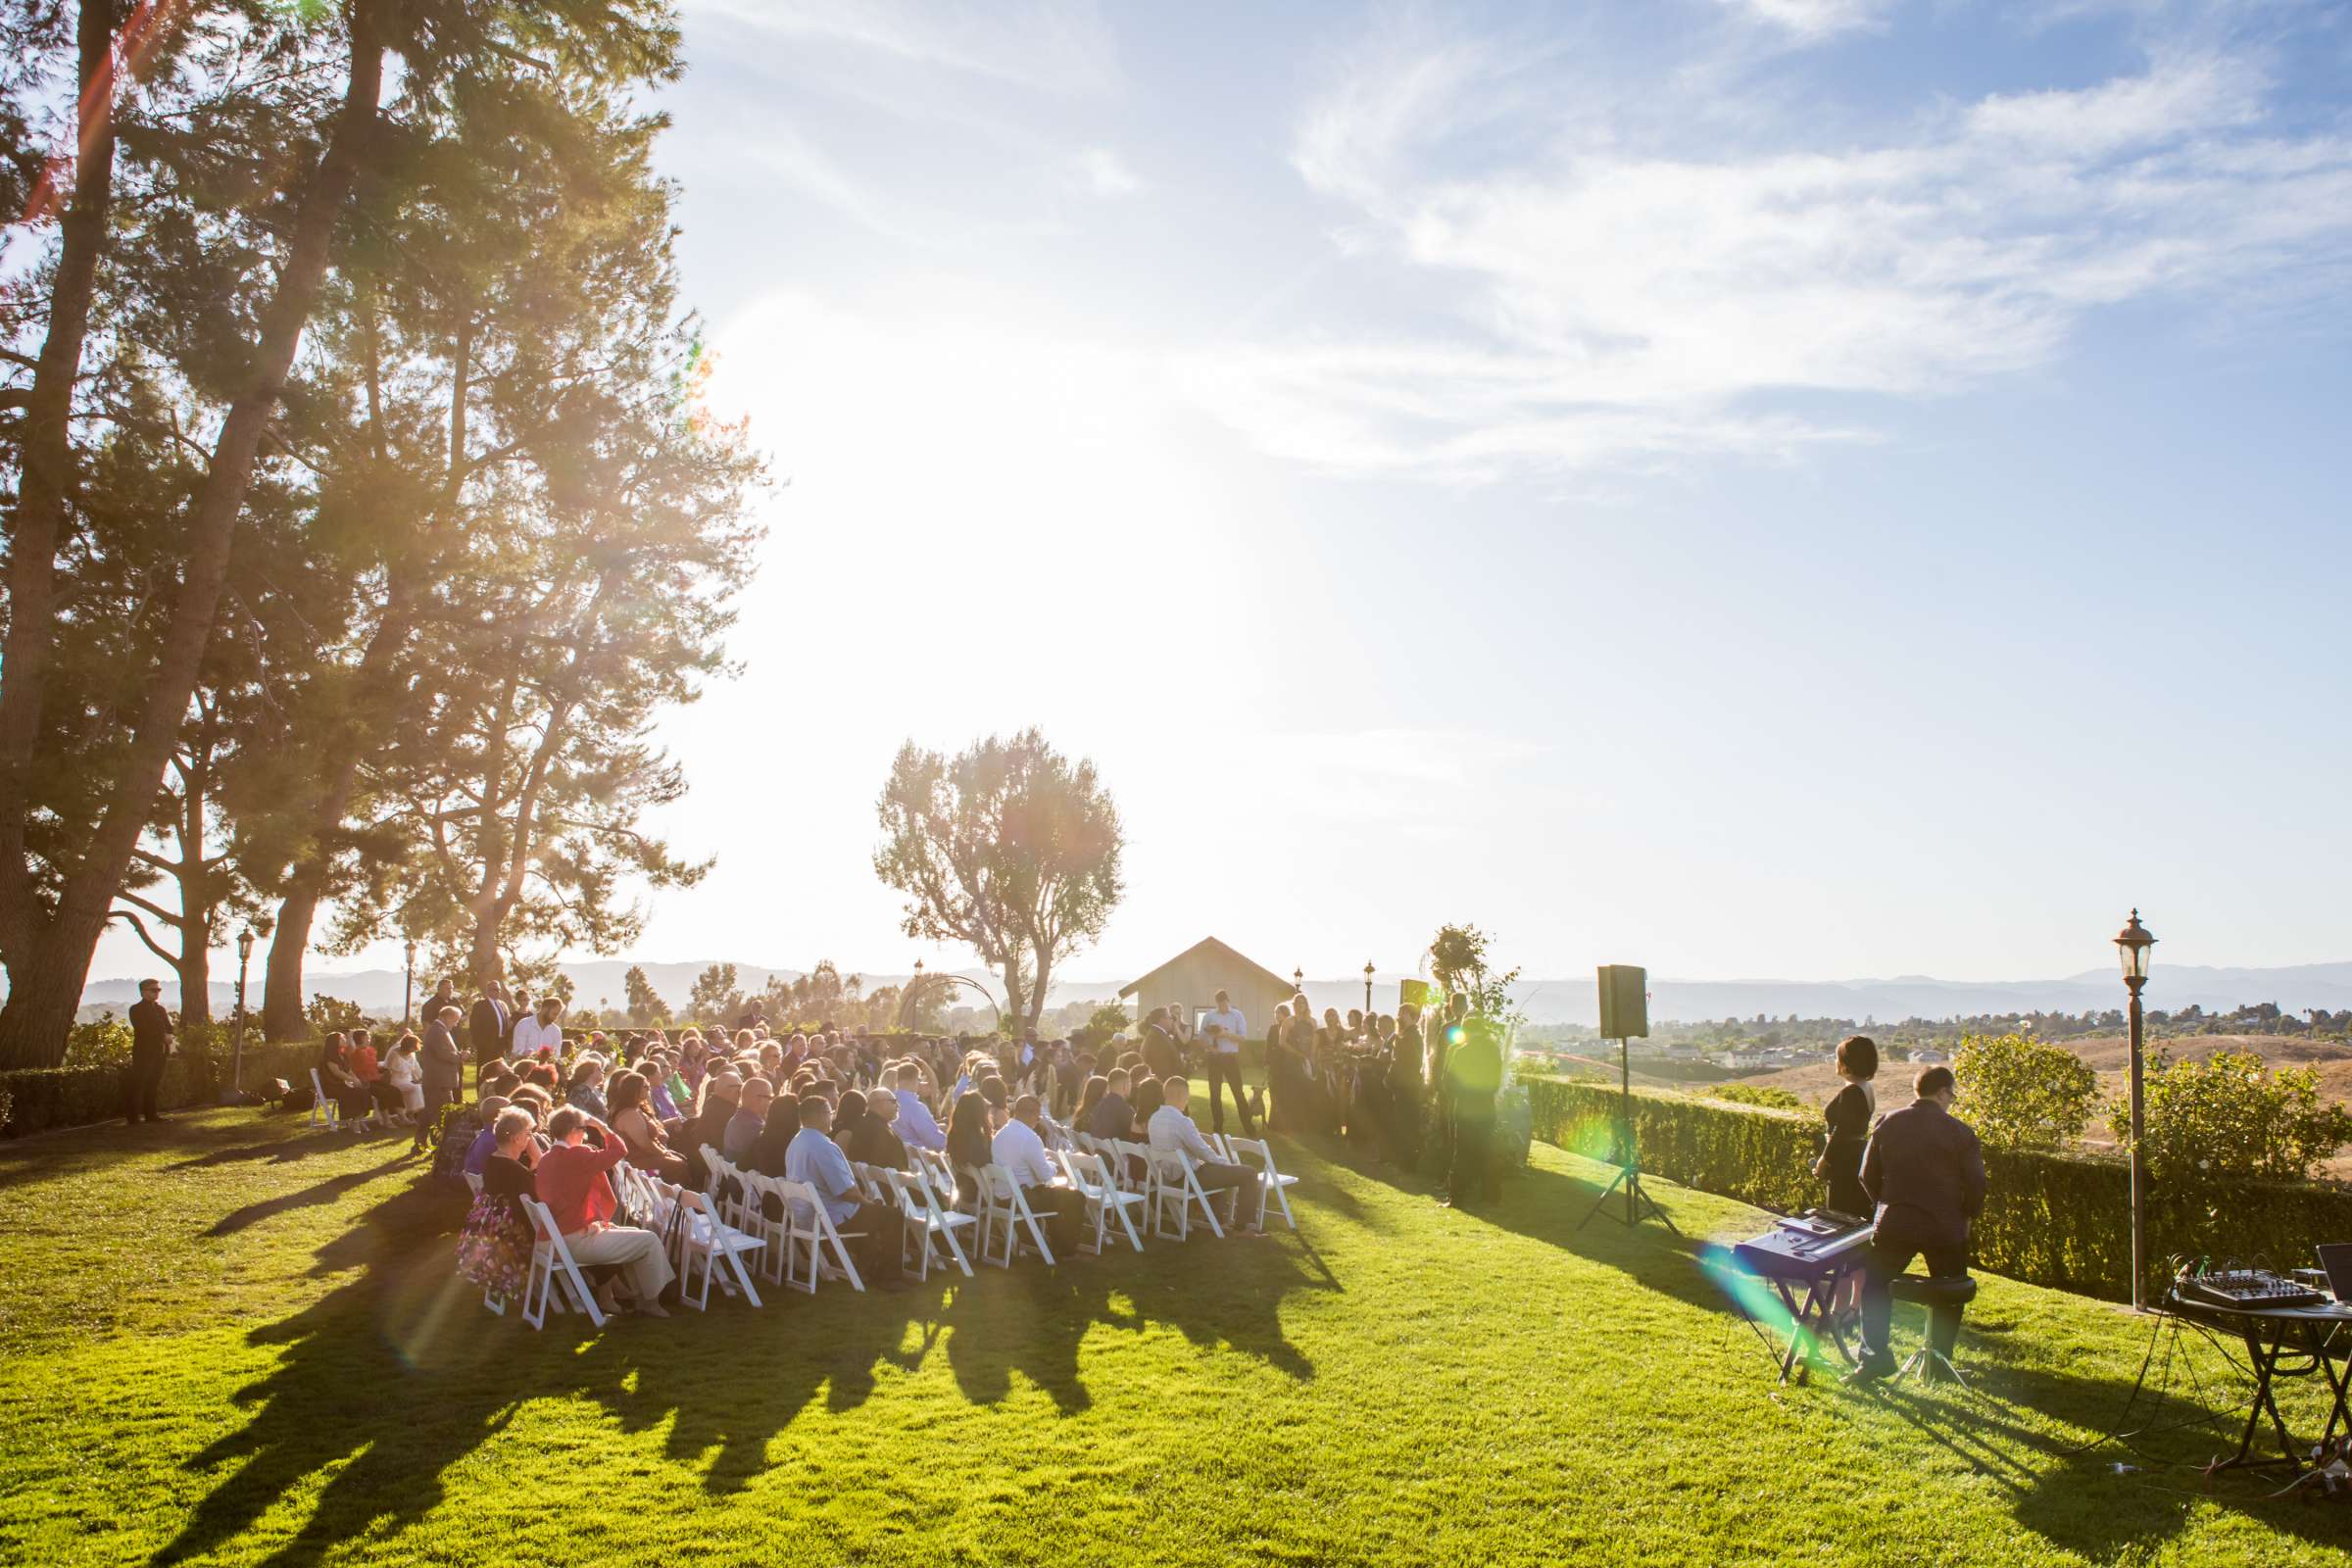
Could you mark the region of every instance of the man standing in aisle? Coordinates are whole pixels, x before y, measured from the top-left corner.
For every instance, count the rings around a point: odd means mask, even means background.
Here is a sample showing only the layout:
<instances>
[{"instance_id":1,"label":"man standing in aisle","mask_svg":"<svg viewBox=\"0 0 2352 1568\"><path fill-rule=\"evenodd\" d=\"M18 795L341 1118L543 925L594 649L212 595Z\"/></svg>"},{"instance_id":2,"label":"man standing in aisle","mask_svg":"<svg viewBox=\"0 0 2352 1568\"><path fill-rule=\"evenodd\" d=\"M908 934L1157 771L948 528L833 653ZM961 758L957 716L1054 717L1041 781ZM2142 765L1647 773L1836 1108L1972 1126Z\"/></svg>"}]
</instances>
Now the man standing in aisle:
<instances>
[{"instance_id":1,"label":"man standing in aisle","mask_svg":"<svg viewBox=\"0 0 2352 1568\"><path fill-rule=\"evenodd\" d=\"M460 1099L463 1083L463 1054L458 1044L457 1032L464 1022L464 1010L454 1001L442 1006L426 1023L421 1042L422 1102L416 1126L414 1150L425 1150L442 1108Z\"/></svg>"},{"instance_id":2,"label":"man standing in aisle","mask_svg":"<svg viewBox=\"0 0 2352 1568\"><path fill-rule=\"evenodd\" d=\"M481 994L473 1004L467 1021L468 1035L476 1065L477 1091L482 1071L504 1055L510 1018L503 988L497 980L483 983Z\"/></svg>"},{"instance_id":3,"label":"man standing in aisle","mask_svg":"<svg viewBox=\"0 0 2352 1568\"><path fill-rule=\"evenodd\" d=\"M140 982L139 1001L130 1005L127 1015L133 1034L131 1057L125 1073L125 1120L132 1125L163 1120L158 1107L161 1080L173 1046L172 1022L168 1010L160 1004L161 982L151 979Z\"/></svg>"},{"instance_id":4,"label":"man standing in aisle","mask_svg":"<svg viewBox=\"0 0 2352 1568\"><path fill-rule=\"evenodd\" d=\"M1224 1133L1220 1082L1230 1081L1244 1137L1255 1139L1256 1131L1242 1080L1242 1043L1248 1031L1244 1013L1232 1004L1228 992L1219 989L1214 995L1214 1006L1201 1020L1200 1036L1206 1042L1204 1068L1213 1133Z\"/></svg>"}]
</instances>

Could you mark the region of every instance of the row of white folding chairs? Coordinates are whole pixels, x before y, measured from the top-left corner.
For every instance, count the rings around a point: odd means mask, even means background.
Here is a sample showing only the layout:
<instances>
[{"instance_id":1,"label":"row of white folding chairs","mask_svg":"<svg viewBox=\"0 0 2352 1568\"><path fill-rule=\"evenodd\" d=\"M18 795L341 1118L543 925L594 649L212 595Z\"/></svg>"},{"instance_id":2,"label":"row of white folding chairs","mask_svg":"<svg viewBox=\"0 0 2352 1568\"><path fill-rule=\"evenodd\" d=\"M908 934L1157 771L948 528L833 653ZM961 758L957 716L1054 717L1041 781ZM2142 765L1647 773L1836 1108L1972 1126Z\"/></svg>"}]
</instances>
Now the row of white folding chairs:
<instances>
[{"instance_id":1,"label":"row of white folding chairs","mask_svg":"<svg viewBox=\"0 0 2352 1568\"><path fill-rule=\"evenodd\" d=\"M393 1125L391 1118L380 1109L372 1106L366 1115L356 1118L347 1118L342 1115L340 1103L326 1091L319 1068L314 1065L309 1071L314 1090L314 1098L309 1115L309 1125L314 1128L320 1127L358 1132L373 1129L387 1129Z\"/></svg>"},{"instance_id":2,"label":"row of white folding chairs","mask_svg":"<svg viewBox=\"0 0 2352 1568\"><path fill-rule=\"evenodd\" d=\"M1157 1155L1146 1145L1077 1133L1072 1136L1079 1149L1104 1156L1127 1189L1143 1193L1151 1202L1155 1232L1183 1236L1189 1232L1190 1213L1198 1206L1216 1234L1222 1235L1214 1208L1201 1191L1191 1157L1178 1152L1173 1159ZM1298 1229L1286 1193L1299 1178L1279 1171L1267 1141L1209 1132L1202 1137L1223 1161L1254 1170L1260 1178L1253 1223L1262 1228L1269 1202L1278 1208L1289 1228ZM1229 1201L1226 1212L1229 1220L1235 1212Z\"/></svg>"},{"instance_id":3,"label":"row of white folding chairs","mask_svg":"<svg viewBox=\"0 0 2352 1568\"><path fill-rule=\"evenodd\" d=\"M841 1231L811 1185L765 1175L734 1164L709 1145L701 1151L710 1177L706 1196L729 1224L767 1243L764 1276L777 1285L814 1295L820 1278L844 1278L858 1292L865 1288L847 1247L847 1238L864 1233Z\"/></svg>"}]
</instances>

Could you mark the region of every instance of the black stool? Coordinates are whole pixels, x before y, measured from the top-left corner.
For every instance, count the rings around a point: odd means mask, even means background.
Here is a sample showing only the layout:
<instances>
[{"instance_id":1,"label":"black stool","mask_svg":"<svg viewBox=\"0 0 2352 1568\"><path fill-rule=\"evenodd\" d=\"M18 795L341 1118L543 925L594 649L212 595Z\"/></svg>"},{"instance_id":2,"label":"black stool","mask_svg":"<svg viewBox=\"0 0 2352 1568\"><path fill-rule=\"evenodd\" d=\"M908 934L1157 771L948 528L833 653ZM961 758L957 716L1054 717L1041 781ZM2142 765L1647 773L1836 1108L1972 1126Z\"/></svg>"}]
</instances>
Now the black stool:
<instances>
[{"instance_id":1,"label":"black stool","mask_svg":"<svg viewBox=\"0 0 2352 1568\"><path fill-rule=\"evenodd\" d=\"M1888 1281L1892 1298L1925 1305L1931 1310L1928 1337L1895 1375L1897 1381L1916 1372L1927 1383L1949 1381L1967 1387L1951 1358L1965 1305L1974 1299L1979 1287L1973 1277L1962 1275L1936 1277L1905 1274Z\"/></svg>"}]
</instances>

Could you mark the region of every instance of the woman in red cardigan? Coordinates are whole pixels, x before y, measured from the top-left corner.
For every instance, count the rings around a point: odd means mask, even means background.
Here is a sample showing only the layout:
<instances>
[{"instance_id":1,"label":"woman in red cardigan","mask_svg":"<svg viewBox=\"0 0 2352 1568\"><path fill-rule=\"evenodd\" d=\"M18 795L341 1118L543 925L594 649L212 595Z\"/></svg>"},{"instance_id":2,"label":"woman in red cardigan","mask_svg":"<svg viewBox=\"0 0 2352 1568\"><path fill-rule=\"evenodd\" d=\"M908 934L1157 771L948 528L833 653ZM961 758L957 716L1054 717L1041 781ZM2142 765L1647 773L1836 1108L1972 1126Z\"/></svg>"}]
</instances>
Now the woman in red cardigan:
<instances>
[{"instance_id":1,"label":"woman in red cardigan","mask_svg":"<svg viewBox=\"0 0 2352 1568\"><path fill-rule=\"evenodd\" d=\"M617 1266L621 1271L621 1290L637 1312L654 1317L669 1316L658 1299L675 1276L658 1237L648 1230L610 1223L616 1204L606 1173L627 1158L627 1145L620 1135L572 1104L556 1109L547 1126L554 1145L540 1157L534 1174L538 1200L548 1207L576 1264ZM601 1150L585 1143L588 1128L597 1127L604 1141Z\"/></svg>"}]
</instances>

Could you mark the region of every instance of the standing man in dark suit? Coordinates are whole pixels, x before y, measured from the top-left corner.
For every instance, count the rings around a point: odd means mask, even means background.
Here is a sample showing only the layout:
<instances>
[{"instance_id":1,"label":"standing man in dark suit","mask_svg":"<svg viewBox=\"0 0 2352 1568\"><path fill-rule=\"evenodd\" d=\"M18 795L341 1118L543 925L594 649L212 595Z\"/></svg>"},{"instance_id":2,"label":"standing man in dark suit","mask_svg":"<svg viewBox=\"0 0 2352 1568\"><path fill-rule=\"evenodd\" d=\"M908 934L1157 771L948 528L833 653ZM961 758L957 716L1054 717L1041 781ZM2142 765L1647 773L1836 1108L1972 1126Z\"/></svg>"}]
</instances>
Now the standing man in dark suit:
<instances>
[{"instance_id":1,"label":"standing man in dark suit","mask_svg":"<svg viewBox=\"0 0 2352 1568\"><path fill-rule=\"evenodd\" d=\"M421 1042L422 1100L414 1148L422 1151L443 1107L457 1101L463 1089L463 1056L456 1034L466 1015L454 1001L443 1005L426 1023Z\"/></svg>"},{"instance_id":2,"label":"standing man in dark suit","mask_svg":"<svg viewBox=\"0 0 2352 1568\"><path fill-rule=\"evenodd\" d=\"M161 982L151 979L140 982L140 1000L129 1006L127 1015L133 1034L131 1056L125 1075L125 1120L129 1125L163 1120L158 1107L161 1079L172 1049L172 1028L170 1014L160 1002Z\"/></svg>"},{"instance_id":3,"label":"standing man in dark suit","mask_svg":"<svg viewBox=\"0 0 2352 1568\"><path fill-rule=\"evenodd\" d=\"M476 1066L477 1087L482 1069L504 1056L510 1025L510 1013L501 984L494 979L483 984L482 993L473 1004L467 1020L468 1035Z\"/></svg>"},{"instance_id":4,"label":"standing man in dark suit","mask_svg":"<svg viewBox=\"0 0 2352 1568\"><path fill-rule=\"evenodd\" d=\"M1491 1145L1502 1069L1498 1032L1491 1019L1471 1016L1462 1026L1464 1038L1446 1056L1446 1078L1449 1088L1452 1122L1452 1135L1447 1205L1468 1210L1498 1196L1498 1181L1493 1167Z\"/></svg>"},{"instance_id":5,"label":"standing man in dark suit","mask_svg":"<svg viewBox=\"0 0 2352 1568\"><path fill-rule=\"evenodd\" d=\"M1863 1356L1847 1382L1870 1383L1893 1373L1896 1365L1889 1348L1890 1282L1923 1253L1932 1278L1966 1275L1969 1224L1982 1210L1987 1184L1980 1144L1972 1129L1949 1114L1957 1084L1948 1066L1924 1067L1915 1078L1915 1102L1882 1117L1861 1158L1860 1185L1878 1207L1872 1245L1865 1258L1861 1302ZM1932 1318L1931 1343L1948 1357L1958 1330L1958 1309L1938 1307Z\"/></svg>"}]
</instances>

